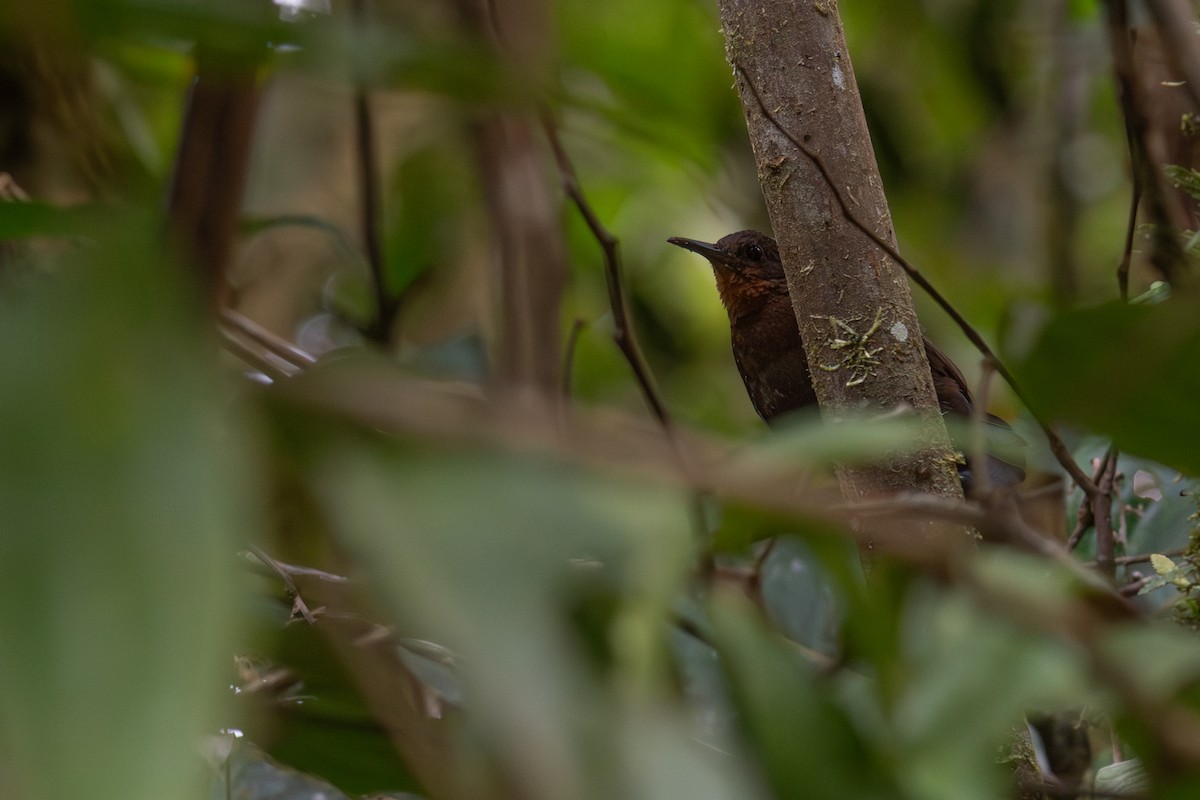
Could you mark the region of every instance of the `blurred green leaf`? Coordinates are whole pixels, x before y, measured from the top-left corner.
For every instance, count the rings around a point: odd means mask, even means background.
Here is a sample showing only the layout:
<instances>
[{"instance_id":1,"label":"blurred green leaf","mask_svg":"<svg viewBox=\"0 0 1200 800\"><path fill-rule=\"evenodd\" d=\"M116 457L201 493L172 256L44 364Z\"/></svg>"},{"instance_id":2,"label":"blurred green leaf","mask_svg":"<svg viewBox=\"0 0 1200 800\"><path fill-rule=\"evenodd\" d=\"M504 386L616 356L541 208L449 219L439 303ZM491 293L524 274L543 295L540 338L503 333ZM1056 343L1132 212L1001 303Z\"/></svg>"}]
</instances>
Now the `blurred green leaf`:
<instances>
[{"instance_id":1,"label":"blurred green leaf","mask_svg":"<svg viewBox=\"0 0 1200 800\"><path fill-rule=\"evenodd\" d=\"M165 39L190 43L202 41L217 45L223 53L264 53L268 42L286 41L290 32L289 26L280 20L278 8L269 0L72 0L71 5L81 33L96 37L147 37L161 42Z\"/></svg>"},{"instance_id":2,"label":"blurred green leaf","mask_svg":"<svg viewBox=\"0 0 1200 800\"><path fill-rule=\"evenodd\" d=\"M1112 437L1120 449L1159 461L1194 475L1200 475L1200 452L1191 444L1200 439L1200 414L1196 414L1195 398L1200 395L1200 362L1194 357L1200 346L1200 320L1189 298L1179 298L1154 306L1129 306L1117 303L1061 314L1047 325L1030 355L1021 363L1018 375L1035 409L1051 419L1075 423Z\"/></svg>"},{"instance_id":3,"label":"blurred green leaf","mask_svg":"<svg viewBox=\"0 0 1200 800\"><path fill-rule=\"evenodd\" d=\"M214 345L198 335L196 310L182 294L171 262L155 244L157 232L131 215L88 248L55 265L50 279L7 296L0 316L0 516L0 682L0 739L4 745L6 788L35 800L197 797L194 746L201 731L217 724L238 621L232 577L237 538L250 535L258 521L247 505L255 486L246 467L245 431L236 419L218 413L224 403L212 368Z\"/></svg>"},{"instance_id":4,"label":"blurred green leaf","mask_svg":"<svg viewBox=\"0 0 1200 800\"><path fill-rule=\"evenodd\" d=\"M753 611L730 596L716 597L712 609L716 640L748 741L759 759L775 794L781 797L833 798L894 798L901 795L883 760L883 753L862 737L851 720L833 699L832 682L819 677L755 619Z\"/></svg>"},{"instance_id":5,"label":"blurred green leaf","mask_svg":"<svg viewBox=\"0 0 1200 800\"><path fill-rule=\"evenodd\" d=\"M391 289L395 293L402 293L423 275L438 274L436 268L457 257L462 241L462 229L470 223L460 212L477 200L473 176L467 171L462 154L469 144L443 131L429 132L436 140L407 154L397 168L392 195L398 208L390 217L392 223L387 233L386 253Z\"/></svg>"},{"instance_id":6,"label":"blurred green leaf","mask_svg":"<svg viewBox=\"0 0 1200 800\"><path fill-rule=\"evenodd\" d=\"M93 235L104 230L108 226L119 220L113 211L91 206L81 206L70 208L60 207L38 202L1 202L0 207L0 240L50 236L79 237Z\"/></svg>"},{"instance_id":7,"label":"blurred green leaf","mask_svg":"<svg viewBox=\"0 0 1200 800\"><path fill-rule=\"evenodd\" d=\"M765 800L767 796L741 760L732 753L700 746L688 736L675 718L659 709L647 708L630 715L623 727L617 731L631 776L626 796L649 798L657 800Z\"/></svg>"},{"instance_id":8,"label":"blurred green leaf","mask_svg":"<svg viewBox=\"0 0 1200 800\"><path fill-rule=\"evenodd\" d=\"M471 719L486 746L538 787L539 797L581 796L585 786L600 788L616 779L589 755L591 734L615 723L614 708L592 682L562 606L573 590L597 567L611 572L623 582L626 600L610 629L611 645L629 690L640 695L666 680L664 626L690 558L690 538L682 500L671 491L593 477L567 466L477 452L468 456L421 452L418 458L344 453L323 465L314 482L328 506L339 537L374 578L384 601L406 632L452 648L461 658L463 684Z\"/></svg>"},{"instance_id":9,"label":"blurred green leaf","mask_svg":"<svg viewBox=\"0 0 1200 800\"><path fill-rule=\"evenodd\" d=\"M893 718L898 747L904 755L903 783L915 797L951 800L982 800L1002 795L1005 777L998 761L1003 746L1025 713L1037 709L1055 710L1082 704L1088 699L1083 671L1074 652L1061 642L1048 636L1032 635L965 598L926 587L910 596L904 615L903 659L910 679L898 698ZM1046 605L1034 601L1044 615L1057 613L1056 600L1068 590L1039 589L1039 578L1045 583L1047 565L1035 559L988 553L981 561L981 579L995 591L1026 597L1031 589L1040 592Z\"/></svg>"},{"instance_id":10,"label":"blurred green leaf","mask_svg":"<svg viewBox=\"0 0 1200 800\"><path fill-rule=\"evenodd\" d=\"M1160 623L1121 628L1109 635L1104 643L1104 650L1115 663L1123 665L1124 673L1142 697L1149 701L1164 701L1180 691L1190 687L1200 680L1200 655L1197 651L1194 635L1178 627Z\"/></svg>"},{"instance_id":11,"label":"blurred green leaf","mask_svg":"<svg viewBox=\"0 0 1200 800\"><path fill-rule=\"evenodd\" d=\"M772 435L759 440L740 454L747 462L763 467L788 465L814 467L830 467L840 464L867 463L916 450L921 440L923 423L914 416L900 416L884 418L852 414L836 421L821 418L814 409L794 413L784 417L781 424L772 428Z\"/></svg>"}]
</instances>

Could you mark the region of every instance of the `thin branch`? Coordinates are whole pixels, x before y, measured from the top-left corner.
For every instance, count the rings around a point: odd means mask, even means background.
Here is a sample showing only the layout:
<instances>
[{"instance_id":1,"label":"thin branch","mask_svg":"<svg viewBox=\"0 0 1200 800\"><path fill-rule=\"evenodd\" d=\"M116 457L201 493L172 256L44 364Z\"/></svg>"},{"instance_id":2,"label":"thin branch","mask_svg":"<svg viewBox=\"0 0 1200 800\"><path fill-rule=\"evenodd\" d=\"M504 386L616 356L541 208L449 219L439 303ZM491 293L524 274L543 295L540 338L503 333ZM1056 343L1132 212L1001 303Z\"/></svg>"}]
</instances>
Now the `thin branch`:
<instances>
[{"instance_id":1,"label":"thin branch","mask_svg":"<svg viewBox=\"0 0 1200 800\"><path fill-rule=\"evenodd\" d=\"M1123 597L1132 597L1138 595L1145 586L1157 576L1143 576L1119 587L1119 590Z\"/></svg>"},{"instance_id":2,"label":"thin branch","mask_svg":"<svg viewBox=\"0 0 1200 800\"><path fill-rule=\"evenodd\" d=\"M271 381L286 380L298 371L294 365L254 341L243 339L234 331L224 328L218 328L222 343L225 349L250 366L260 371Z\"/></svg>"},{"instance_id":3,"label":"thin branch","mask_svg":"<svg viewBox=\"0 0 1200 800\"><path fill-rule=\"evenodd\" d=\"M264 564L276 572L283 581L294 602L294 610L299 612L310 625L316 625L316 619L302 598L298 587L289 571L273 558L260 548L256 546L249 546L249 551Z\"/></svg>"},{"instance_id":4,"label":"thin branch","mask_svg":"<svg viewBox=\"0 0 1200 800\"><path fill-rule=\"evenodd\" d=\"M1163 555L1169 557L1176 557L1181 555L1185 552L1185 548L1178 548L1161 553L1131 555L1115 557L1113 560L1114 565L1121 566L1128 566L1134 564L1148 562L1152 559L1154 555ZM1085 562L1086 566L1096 566L1096 562Z\"/></svg>"},{"instance_id":5,"label":"thin branch","mask_svg":"<svg viewBox=\"0 0 1200 800\"><path fill-rule=\"evenodd\" d=\"M564 191L576 206L590 231L601 247L604 255L605 273L610 305L614 321L614 340L630 365L644 398L652 413L664 427L672 427L670 416L659 395L650 370L635 336L623 280L619 241L601 222L582 191L574 167L561 142L556 125L549 112L543 110L541 117L542 126L556 161Z\"/></svg>"},{"instance_id":6,"label":"thin branch","mask_svg":"<svg viewBox=\"0 0 1200 800\"><path fill-rule=\"evenodd\" d=\"M1097 568L1111 579L1115 574L1114 551L1114 533L1112 515L1112 496L1116 473L1118 452L1115 446L1110 446L1100 466L1097 483L1098 493L1089 499L1091 505L1096 534L1096 546Z\"/></svg>"},{"instance_id":7,"label":"thin branch","mask_svg":"<svg viewBox=\"0 0 1200 800\"><path fill-rule=\"evenodd\" d=\"M1074 550L1078 545L1085 533L1092 528L1094 524L1093 507L1085 495L1077 511L1077 516L1076 525L1066 541L1065 545L1068 550Z\"/></svg>"},{"instance_id":8,"label":"thin branch","mask_svg":"<svg viewBox=\"0 0 1200 800\"><path fill-rule=\"evenodd\" d=\"M387 344L390 325L395 313L396 304L389 292L379 226L380 204L379 198L377 152L372 115L370 94L363 79L359 77L354 96L356 159L359 176L361 234L372 281L375 304L375 316L366 333L373 340L381 344ZM356 24L362 29L366 26L368 18L367 0L353 0L353 11Z\"/></svg>"},{"instance_id":9,"label":"thin branch","mask_svg":"<svg viewBox=\"0 0 1200 800\"><path fill-rule=\"evenodd\" d=\"M1097 525L1096 511L1105 509L1102 500L1108 497L1111 505L1111 482L1107 491L1102 491L1101 484L1110 467L1110 455L1112 459L1112 466L1115 470L1116 456L1115 448L1110 447L1102 458L1097 461L1092 480L1097 484L1098 494L1092 497L1085 497L1081 503L1077 512L1076 526L1066 541L1067 550L1074 550L1088 530ZM1111 530L1111 512L1107 512L1109 529Z\"/></svg>"},{"instance_id":10,"label":"thin branch","mask_svg":"<svg viewBox=\"0 0 1200 800\"><path fill-rule=\"evenodd\" d=\"M1120 298L1123 302L1127 302L1129 298L1129 278L1138 212L1142 190L1139 170L1134 169L1132 175L1131 198L1122 258L1117 270L1117 278ZM1131 139L1129 144L1132 154L1134 145Z\"/></svg>"},{"instance_id":11,"label":"thin branch","mask_svg":"<svg viewBox=\"0 0 1200 800\"><path fill-rule=\"evenodd\" d=\"M1028 398L1007 368L978 332L928 280L890 244L878 235L859 219L850 208L820 155L811 149L790 133L768 108L749 76L739 63L734 62L734 67L745 82L765 118L814 165L825 181L846 220L859 230L907 273L911 280L926 292L960 328L966 336L992 365L995 370L1010 386L1019 399L1032 411ZM1066 445L1051 427L1034 413L1034 418L1045 435L1057 460L1090 498L1098 491L1096 485L1071 457Z\"/></svg>"},{"instance_id":12,"label":"thin branch","mask_svg":"<svg viewBox=\"0 0 1200 800\"><path fill-rule=\"evenodd\" d=\"M586 319L576 319L568 338L566 345L562 370L560 392L563 408L568 405L572 391L572 380L575 354L580 336L587 325Z\"/></svg>"},{"instance_id":13,"label":"thin branch","mask_svg":"<svg viewBox=\"0 0 1200 800\"><path fill-rule=\"evenodd\" d=\"M244 315L232 309L224 308L219 313L219 323L233 328L250 339L265 347L275 355L287 361L298 369L316 364L316 357L273 333Z\"/></svg>"},{"instance_id":14,"label":"thin branch","mask_svg":"<svg viewBox=\"0 0 1200 800\"><path fill-rule=\"evenodd\" d=\"M590 205L579 182L574 166L561 141L556 124L548 109L542 108L541 123L557 165L563 190L576 206L604 255L605 273L610 305L614 321L614 340L628 362L648 406L666 434L680 470L694 489L690 494L688 509L691 523L701 554L698 567L701 574L710 575L715 564L708 546L708 531L704 506L704 491L685 448L685 443L678 435L666 406L659 395L649 367L637 341L624 287L619 241L603 224ZM569 370L564 372L563 381L569 380Z\"/></svg>"},{"instance_id":15,"label":"thin branch","mask_svg":"<svg viewBox=\"0 0 1200 800\"><path fill-rule=\"evenodd\" d=\"M188 96L167 201L167 214L173 230L199 272L212 309L221 307L228 290L227 272L232 260L258 108L258 69L262 53L247 51L233 54L203 41L194 48L195 77Z\"/></svg>"}]
</instances>

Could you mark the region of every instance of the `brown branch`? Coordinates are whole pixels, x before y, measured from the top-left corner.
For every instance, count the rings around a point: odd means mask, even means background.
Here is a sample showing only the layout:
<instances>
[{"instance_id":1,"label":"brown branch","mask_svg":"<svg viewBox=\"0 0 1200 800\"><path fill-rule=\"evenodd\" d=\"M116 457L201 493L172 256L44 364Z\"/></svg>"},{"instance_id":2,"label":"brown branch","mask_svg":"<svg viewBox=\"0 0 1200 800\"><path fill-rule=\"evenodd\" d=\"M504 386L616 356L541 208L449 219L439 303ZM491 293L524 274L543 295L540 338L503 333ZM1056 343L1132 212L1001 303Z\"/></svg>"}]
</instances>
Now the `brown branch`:
<instances>
[{"instance_id":1,"label":"brown branch","mask_svg":"<svg viewBox=\"0 0 1200 800\"><path fill-rule=\"evenodd\" d=\"M1150 134L1148 99L1140 89L1136 77L1126 0L1105 0L1109 45L1112 56L1113 70L1129 145L1132 171L1139 186L1138 205L1143 198L1154 228L1153 245L1150 260L1171 285L1177 285L1186 277L1181 267L1185 264L1185 257L1174 231L1188 228L1185 212L1179 202L1172 202L1165 176L1155 165L1166 163L1167 158Z\"/></svg>"},{"instance_id":2,"label":"brown branch","mask_svg":"<svg viewBox=\"0 0 1200 800\"><path fill-rule=\"evenodd\" d=\"M249 546L249 551L266 566L270 568L280 577L292 598L294 612L299 612L304 619L311 625L316 625L316 619L302 597L298 587L289 571L273 558L260 548L256 546Z\"/></svg>"},{"instance_id":3,"label":"brown branch","mask_svg":"<svg viewBox=\"0 0 1200 800\"><path fill-rule=\"evenodd\" d=\"M624 286L619 241L601 222L582 191L574 167L561 142L556 125L549 112L544 110L541 115L542 126L555 158L564 191L579 211L592 235L601 247L604 258L605 274L610 306L614 322L614 340L629 364L646 402L652 413L664 427L671 428L672 421L653 380L652 374L636 338Z\"/></svg>"},{"instance_id":4,"label":"brown branch","mask_svg":"<svg viewBox=\"0 0 1200 800\"><path fill-rule=\"evenodd\" d=\"M1000 376L1006 381L1020 400L1033 412L1027 397L1011 373L978 332L936 288L894 247L878 235L857 217L850 208L820 155L811 149L788 131L768 108L746 71L735 61L733 66L742 77L754 98L760 111L784 137L812 163L824 179L845 219L862 233L904 270L911 280L926 292L959 327ZM1090 498L1098 491L1095 484L1071 457L1066 445L1050 426L1034 413L1034 418L1047 438L1052 452L1058 461Z\"/></svg>"},{"instance_id":5,"label":"brown branch","mask_svg":"<svg viewBox=\"0 0 1200 800\"><path fill-rule=\"evenodd\" d=\"M1077 547L1083 536L1088 530L1092 528L1094 523L1093 508L1086 495L1085 495L1077 511L1077 517L1076 524L1072 532L1068 537L1065 544L1068 550L1073 550Z\"/></svg>"},{"instance_id":6,"label":"brown branch","mask_svg":"<svg viewBox=\"0 0 1200 800\"><path fill-rule=\"evenodd\" d=\"M1143 576L1123 585L1118 588L1122 596L1129 597L1137 596L1146 585L1157 576Z\"/></svg>"},{"instance_id":7,"label":"brown branch","mask_svg":"<svg viewBox=\"0 0 1200 800\"><path fill-rule=\"evenodd\" d=\"M297 373L297 368L287 360L280 357L257 342L243 338L237 331L219 327L218 332L221 337L221 344L225 349L250 366L258 370L272 381L284 380Z\"/></svg>"},{"instance_id":8,"label":"brown branch","mask_svg":"<svg viewBox=\"0 0 1200 800\"><path fill-rule=\"evenodd\" d=\"M1126 566L1139 563L1148 562L1152 559L1154 555L1163 555L1169 557L1176 557L1181 555L1185 552L1185 548L1178 548L1161 553L1132 555L1115 557L1113 560L1114 565L1121 566ZM1096 566L1096 562L1084 562L1088 566Z\"/></svg>"},{"instance_id":9,"label":"brown branch","mask_svg":"<svg viewBox=\"0 0 1200 800\"><path fill-rule=\"evenodd\" d=\"M1102 500L1105 496L1111 500L1111 480L1107 492L1102 492L1101 484L1109 469L1111 455L1113 469L1115 469L1116 457L1116 449L1111 446L1097 463L1092 479L1097 486L1097 495L1090 497L1085 496L1078 509L1076 525L1066 542L1067 549L1072 550L1077 547L1083 536L1087 531L1097 525L1096 510L1103 510ZM1107 512L1109 530L1111 531L1111 512Z\"/></svg>"},{"instance_id":10,"label":"brown branch","mask_svg":"<svg viewBox=\"0 0 1200 800\"><path fill-rule=\"evenodd\" d=\"M257 74L259 54L232 54L202 42L195 47L195 75L186 104L167 202L167 213L173 230L199 274L211 309L221 307L227 290L227 270L232 259L258 106Z\"/></svg>"},{"instance_id":11,"label":"brown branch","mask_svg":"<svg viewBox=\"0 0 1200 800\"><path fill-rule=\"evenodd\" d=\"M1110 446L1101 463L1097 476L1097 494L1089 498L1096 532L1096 557L1098 569L1111 579L1115 574L1114 551L1114 533L1112 515L1112 495L1115 480L1118 452L1115 446Z\"/></svg>"},{"instance_id":12,"label":"brown branch","mask_svg":"<svg viewBox=\"0 0 1200 800\"><path fill-rule=\"evenodd\" d=\"M1120 298L1123 302L1127 302L1129 298L1129 278L1138 212L1141 196L1141 183L1138 170L1133 170L1132 180L1130 206L1121 261L1117 270L1117 278ZM1133 147L1132 141L1129 146Z\"/></svg>"},{"instance_id":13,"label":"brown branch","mask_svg":"<svg viewBox=\"0 0 1200 800\"><path fill-rule=\"evenodd\" d=\"M232 328L266 348L275 355L297 368L303 368L315 364L317 360L315 356L278 336L244 315L232 309L226 308L220 310L218 322L222 325Z\"/></svg>"}]
</instances>

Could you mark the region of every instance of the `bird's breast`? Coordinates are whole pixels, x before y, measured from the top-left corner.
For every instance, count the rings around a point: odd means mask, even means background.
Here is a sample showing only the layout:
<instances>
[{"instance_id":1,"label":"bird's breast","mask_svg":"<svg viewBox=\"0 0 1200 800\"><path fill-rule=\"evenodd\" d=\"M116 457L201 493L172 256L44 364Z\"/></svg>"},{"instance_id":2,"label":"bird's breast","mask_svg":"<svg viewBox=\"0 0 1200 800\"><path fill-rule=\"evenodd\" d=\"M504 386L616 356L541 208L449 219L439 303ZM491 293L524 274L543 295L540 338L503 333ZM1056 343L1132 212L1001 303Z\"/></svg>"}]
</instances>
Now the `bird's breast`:
<instances>
[{"instance_id":1,"label":"bird's breast","mask_svg":"<svg viewBox=\"0 0 1200 800\"><path fill-rule=\"evenodd\" d=\"M780 415L814 404L816 400L806 356L789 299L785 298L764 305L758 312L731 319L731 339L736 363L751 400L760 417L769 422Z\"/></svg>"}]
</instances>

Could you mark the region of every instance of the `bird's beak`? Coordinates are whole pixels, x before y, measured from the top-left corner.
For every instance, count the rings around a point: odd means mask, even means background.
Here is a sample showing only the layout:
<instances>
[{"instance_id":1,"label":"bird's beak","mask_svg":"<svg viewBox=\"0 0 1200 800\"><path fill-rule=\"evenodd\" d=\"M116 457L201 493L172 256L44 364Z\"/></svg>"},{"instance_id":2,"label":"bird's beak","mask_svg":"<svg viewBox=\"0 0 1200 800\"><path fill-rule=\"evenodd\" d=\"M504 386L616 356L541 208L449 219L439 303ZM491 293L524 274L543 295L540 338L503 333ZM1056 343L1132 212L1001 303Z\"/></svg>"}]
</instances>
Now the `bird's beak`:
<instances>
[{"instance_id":1,"label":"bird's beak","mask_svg":"<svg viewBox=\"0 0 1200 800\"><path fill-rule=\"evenodd\" d=\"M671 237L667 241L672 244L703 256L711 262L716 263L722 263L726 260L728 256L725 251L713 244L691 239L680 237Z\"/></svg>"}]
</instances>

